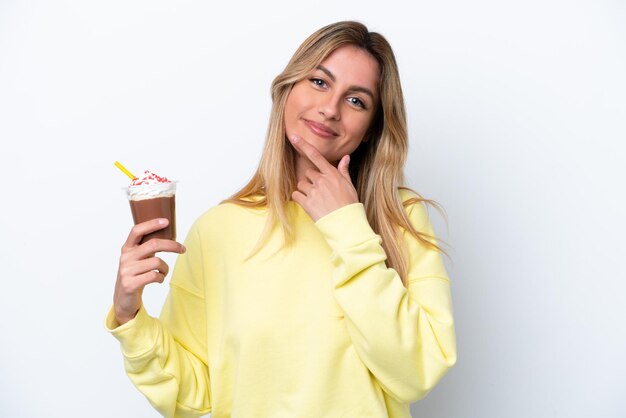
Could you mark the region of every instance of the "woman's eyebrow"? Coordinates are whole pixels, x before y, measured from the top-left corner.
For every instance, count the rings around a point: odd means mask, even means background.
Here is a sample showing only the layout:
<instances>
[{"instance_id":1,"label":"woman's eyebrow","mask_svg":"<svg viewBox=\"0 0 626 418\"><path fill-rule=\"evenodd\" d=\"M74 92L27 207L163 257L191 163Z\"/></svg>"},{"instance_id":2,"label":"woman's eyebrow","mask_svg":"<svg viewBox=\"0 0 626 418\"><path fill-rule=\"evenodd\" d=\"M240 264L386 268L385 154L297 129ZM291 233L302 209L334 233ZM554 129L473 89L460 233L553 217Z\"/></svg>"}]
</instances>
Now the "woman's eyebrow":
<instances>
[{"instance_id":1,"label":"woman's eyebrow","mask_svg":"<svg viewBox=\"0 0 626 418\"><path fill-rule=\"evenodd\" d=\"M371 90L365 87L359 86L350 86L349 89L351 91L364 93L370 96L372 100L375 100L375 96ZM323 66L319 65L315 68L323 72L334 82L336 81L336 78L332 72Z\"/></svg>"},{"instance_id":2,"label":"woman's eyebrow","mask_svg":"<svg viewBox=\"0 0 626 418\"><path fill-rule=\"evenodd\" d=\"M336 79L332 72L323 66L321 65L319 65L315 68L320 70L323 72L334 82L336 81Z\"/></svg>"}]
</instances>

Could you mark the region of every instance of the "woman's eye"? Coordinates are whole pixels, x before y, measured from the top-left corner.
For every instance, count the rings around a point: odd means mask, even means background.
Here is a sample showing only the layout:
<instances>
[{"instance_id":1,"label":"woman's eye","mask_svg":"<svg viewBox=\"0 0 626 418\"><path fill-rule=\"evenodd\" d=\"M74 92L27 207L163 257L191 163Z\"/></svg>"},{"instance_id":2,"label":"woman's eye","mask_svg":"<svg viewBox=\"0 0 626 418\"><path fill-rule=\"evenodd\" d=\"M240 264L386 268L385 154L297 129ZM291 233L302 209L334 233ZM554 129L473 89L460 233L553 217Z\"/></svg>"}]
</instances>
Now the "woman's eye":
<instances>
[{"instance_id":1,"label":"woman's eye","mask_svg":"<svg viewBox=\"0 0 626 418\"><path fill-rule=\"evenodd\" d=\"M317 78L311 78L310 81L315 85L318 87L325 87L326 85L325 81L321 79Z\"/></svg>"},{"instance_id":2,"label":"woman's eye","mask_svg":"<svg viewBox=\"0 0 626 418\"><path fill-rule=\"evenodd\" d=\"M364 102L360 99L356 97L349 97L348 99L350 103L354 105L363 109L367 109L367 108Z\"/></svg>"}]
</instances>

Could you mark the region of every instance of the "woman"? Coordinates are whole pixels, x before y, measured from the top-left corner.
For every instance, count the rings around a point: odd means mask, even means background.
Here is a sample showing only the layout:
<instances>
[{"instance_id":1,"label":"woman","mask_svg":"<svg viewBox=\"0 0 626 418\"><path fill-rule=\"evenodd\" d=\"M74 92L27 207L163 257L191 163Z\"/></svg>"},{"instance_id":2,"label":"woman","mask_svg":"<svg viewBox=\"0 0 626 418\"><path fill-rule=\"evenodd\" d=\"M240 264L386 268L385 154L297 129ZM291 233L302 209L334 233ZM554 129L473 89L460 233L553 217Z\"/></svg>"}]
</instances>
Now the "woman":
<instances>
[{"instance_id":1,"label":"woman","mask_svg":"<svg viewBox=\"0 0 626 418\"><path fill-rule=\"evenodd\" d=\"M423 397L457 360L449 283L422 198L402 186L402 168L407 154L407 132L400 82L393 52L384 37L355 22L339 22L318 30L303 43L272 86L273 106L265 149L256 174L242 190L201 216L192 227L183 246L173 241L154 239L139 245L142 235L163 228L167 221L158 219L134 226L122 250L113 306L106 325L121 344L128 376L156 408L166 417L195 417L212 412L212 418L235 417L410 417L409 404ZM154 254L159 251L180 253L160 319L150 317L140 303L144 285L163 281L169 267Z\"/></svg>"}]
</instances>

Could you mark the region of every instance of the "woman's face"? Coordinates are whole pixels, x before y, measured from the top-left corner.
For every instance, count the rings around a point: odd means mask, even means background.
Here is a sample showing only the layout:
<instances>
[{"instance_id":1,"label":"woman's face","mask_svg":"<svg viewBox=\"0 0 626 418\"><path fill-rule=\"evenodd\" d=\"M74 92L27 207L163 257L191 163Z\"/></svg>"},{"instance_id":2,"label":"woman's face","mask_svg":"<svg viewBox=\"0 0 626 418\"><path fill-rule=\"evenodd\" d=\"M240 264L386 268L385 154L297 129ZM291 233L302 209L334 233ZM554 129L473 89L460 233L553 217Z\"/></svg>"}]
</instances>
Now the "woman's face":
<instances>
[{"instance_id":1,"label":"woman's face","mask_svg":"<svg viewBox=\"0 0 626 418\"><path fill-rule=\"evenodd\" d=\"M379 99L378 85L380 73L378 62L367 52L355 46L346 46L337 49L303 79L296 83L289 94L285 106L285 127L287 136L298 135L311 144L330 162L336 165L343 156L352 153L362 141L372 121Z\"/></svg>"}]
</instances>

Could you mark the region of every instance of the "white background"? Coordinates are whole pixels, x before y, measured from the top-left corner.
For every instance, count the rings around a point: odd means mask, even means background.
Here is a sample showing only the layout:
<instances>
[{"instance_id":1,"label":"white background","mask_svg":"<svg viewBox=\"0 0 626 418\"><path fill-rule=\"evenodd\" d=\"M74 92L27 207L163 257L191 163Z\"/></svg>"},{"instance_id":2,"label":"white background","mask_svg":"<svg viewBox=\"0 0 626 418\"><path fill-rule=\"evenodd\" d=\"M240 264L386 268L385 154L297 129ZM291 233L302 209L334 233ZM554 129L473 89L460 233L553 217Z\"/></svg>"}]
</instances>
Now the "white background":
<instances>
[{"instance_id":1,"label":"white background","mask_svg":"<svg viewBox=\"0 0 626 418\"><path fill-rule=\"evenodd\" d=\"M118 159L136 173L149 168L180 181L177 199L179 238L183 239L195 217L242 186L257 167L270 109L269 86L301 41L319 27L337 20L355 19L384 34L394 47L399 63L409 117L411 143L407 184L446 207L449 224L431 210L437 233L449 243L453 262L447 261L453 285L459 361L427 398L412 407L413 416L431 418L624 417L626 380L625 244L624 198L626 121L626 9L624 1L419 1L409 5L395 1L231 2L227 5L204 1L0 1L0 172L4 197L0 206L0 417L154 417L158 416L125 376L117 342L103 329L103 319L110 304L120 248L131 225L130 212L121 189L128 181L112 164ZM144 295L149 312L157 316L168 286L151 286Z\"/></svg>"}]
</instances>

